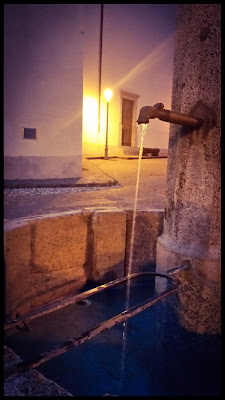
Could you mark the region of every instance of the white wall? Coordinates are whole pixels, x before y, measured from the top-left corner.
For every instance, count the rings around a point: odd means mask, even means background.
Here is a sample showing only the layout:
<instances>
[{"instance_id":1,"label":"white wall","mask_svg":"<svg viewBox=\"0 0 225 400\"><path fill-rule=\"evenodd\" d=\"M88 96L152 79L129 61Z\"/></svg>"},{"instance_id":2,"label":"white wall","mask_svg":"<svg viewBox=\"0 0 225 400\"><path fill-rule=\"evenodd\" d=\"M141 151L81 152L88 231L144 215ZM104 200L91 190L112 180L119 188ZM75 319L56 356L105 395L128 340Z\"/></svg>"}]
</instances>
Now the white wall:
<instances>
[{"instance_id":1,"label":"white wall","mask_svg":"<svg viewBox=\"0 0 225 400\"><path fill-rule=\"evenodd\" d=\"M96 152L96 147L98 139L98 108L99 86L99 50L100 28L100 16L101 4L84 4L82 8L82 27L84 44L83 51L83 135L83 153L89 152L91 153L94 147Z\"/></svg>"},{"instance_id":2,"label":"white wall","mask_svg":"<svg viewBox=\"0 0 225 400\"><path fill-rule=\"evenodd\" d=\"M175 5L129 4L104 4L102 75L101 124L98 132L99 49L100 23L101 4L6 4L5 8L4 79L4 125L5 179L16 179L69 178L81 176L81 154L96 153L104 155L106 123L106 103L103 93L108 86L115 92L110 102L109 117L109 155L121 149L121 107L120 90L133 93L140 96L137 103L137 120L139 109L143 106L163 102L166 108L170 108L171 100L174 49L173 45L175 26ZM151 120L145 138L144 146L168 148L169 124L158 120ZM37 128L37 140L23 139L23 127Z\"/></svg>"},{"instance_id":3,"label":"white wall","mask_svg":"<svg viewBox=\"0 0 225 400\"><path fill-rule=\"evenodd\" d=\"M82 49L83 37L80 30L80 6L72 4L6 4L5 8L4 79L4 102L5 116L4 151L6 163L5 178L11 179L34 178L57 178L81 176L82 136ZM23 139L23 127L37 128L37 140ZM45 166L43 171L43 161ZM36 168L31 167L35 164Z\"/></svg>"},{"instance_id":4,"label":"white wall","mask_svg":"<svg viewBox=\"0 0 225 400\"><path fill-rule=\"evenodd\" d=\"M92 139L92 144L89 149L95 149L94 142L105 143L106 102L103 95L104 90L108 87L112 89L114 93L110 101L109 124L109 156L114 146L120 145L121 133L120 89L139 95L137 111L137 117L141 107L147 105L153 105L158 102L162 102L167 109L171 108L172 81L173 71L175 23L175 5L158 4L104 4L103 36L102 83L101 122L101 131L99 136L96 128L93 128ZM98 69L100 5L87 5L89 10L86 17L86 23L84 29L85 35L84 74L85 88L94 81L96 86L92 87L92 96L96 98L95 106L97 114L98 94ZM168 148L169 124L158 120L151 120L147 130L143 146L164 148ZM87 151L88 147L84 145L82 150ZM85 141L86 134L84 130L83 145ZM96 127L96 121L93 115L94 125ZM87 49L91 49L92 53Z\"/></svg>"}]
</instances>

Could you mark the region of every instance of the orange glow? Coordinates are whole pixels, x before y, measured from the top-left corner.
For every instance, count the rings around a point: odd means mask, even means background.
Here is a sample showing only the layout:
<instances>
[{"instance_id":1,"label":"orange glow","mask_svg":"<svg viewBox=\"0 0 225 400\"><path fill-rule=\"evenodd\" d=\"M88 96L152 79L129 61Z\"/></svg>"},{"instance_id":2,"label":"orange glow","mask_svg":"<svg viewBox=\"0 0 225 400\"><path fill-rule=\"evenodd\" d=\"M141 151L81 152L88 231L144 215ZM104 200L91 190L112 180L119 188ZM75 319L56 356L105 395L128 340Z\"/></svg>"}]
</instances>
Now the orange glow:
<instances>
[{"instance_id":1,"label":"orange glow","mask_svg":"<svg viewBox=\"0 0 225 400\"><path fill-rule=\"evenodd\" d=\"M96 153L102 154L106 139L106 126L107 104L103 96L102 99L101 104L100 131L98 133L98 101L97 97L86 95L83 99L83 127L82 134L83 150L89 154ZM114 128L114 121L116 121L118 117L118 109L116 108L110 103L109 115L108 126L108 144L116 146L118 141L117 132Z\"/></svg>"},{"instance_id":2,"label":"orange glow","mask_svg":"<svg viewBox=\"0 0 225 400\"><path fill-rule=\"evenodd\" d=\"M97 143L98 137L97 139L98 123L98 100L94 97L88 96L84 96L83 103L83 138L84 142L93 143Z\"/></svg>"}]
</instances>

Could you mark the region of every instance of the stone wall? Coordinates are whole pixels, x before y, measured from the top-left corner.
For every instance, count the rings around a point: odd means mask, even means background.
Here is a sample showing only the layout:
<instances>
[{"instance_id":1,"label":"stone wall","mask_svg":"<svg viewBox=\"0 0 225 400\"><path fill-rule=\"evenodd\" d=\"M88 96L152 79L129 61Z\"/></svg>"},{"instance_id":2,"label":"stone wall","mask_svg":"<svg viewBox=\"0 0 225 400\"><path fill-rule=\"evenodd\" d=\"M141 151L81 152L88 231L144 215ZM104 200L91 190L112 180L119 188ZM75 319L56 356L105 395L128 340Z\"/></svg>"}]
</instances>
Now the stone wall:
<instances>
[{"instance_id":1,"label":"stone wall","mask_svg":"<svg viewBox=\"0 0 225 400\"><path fill-rule=\"evenodd\" d=\"M157 243L157 270L161 272L165 271L169 262L172 268L188 259L192 266L185 279L183 291L180 296L181 304L181 318L186 328L201 333L216 333L220 331L221 253L221 119L221 4L178 4L177 9L177 19L172 100L172 110L201 118L204 122L198 130L191 130L182 126L171 124L169 142L164 230Z\"/></svg>"},{"instance_id":2,"label":"stone wall","mask_svg":"<svg viewBox=\"0 0 225 400\"><path fill-rule=\"evenodd\" d=\"M88 281L94 281L100 284L124 276L127 270L127 262L129 255L131 228L132 210L125 211L116 208L112 209L83 211L79 210L55 214L51 214L29 218L14 219L5 223L4 244L5 272L5 288L6 294L5 311L7 317L14 317L17 312L21 315L59 298L81 290ZM156 239L162 233L163 211L159 210L138 210L135 232L134 258L132 272L138 272L145 268L154 271L156 256Z\"/></svg>"}]
</instances>

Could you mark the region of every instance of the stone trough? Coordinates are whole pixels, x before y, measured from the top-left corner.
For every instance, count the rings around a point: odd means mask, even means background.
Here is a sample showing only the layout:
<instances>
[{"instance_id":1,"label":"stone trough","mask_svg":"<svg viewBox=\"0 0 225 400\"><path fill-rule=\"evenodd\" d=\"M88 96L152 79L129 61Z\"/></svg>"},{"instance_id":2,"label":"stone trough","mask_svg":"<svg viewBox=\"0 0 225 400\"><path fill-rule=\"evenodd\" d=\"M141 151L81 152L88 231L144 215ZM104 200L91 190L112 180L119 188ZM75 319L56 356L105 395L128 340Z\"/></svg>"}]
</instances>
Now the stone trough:
<instances>
[{"instance_id":1,"label":"stone trough","mask_svg":"<svg viewBox=\"0 0 225 400\"><path fill-rule=\"evenodd\" d=\"M73 311L64 309L63 313L52 316L52 323L44 318L41 324L37 321L29 321L29 340L27 341L26 333L21 324L24 315L68 296L68 304L72 304L70 297L86 297L88 283L93 282L96 286L111 281L119 280L127 274L130 246L132 218L133 211L115 208L78 210L5 221L5 319L9 321L20 316L19 328L23 330L23 336L19 340L15 329L11 337L6 335L6 343L16 351L26 354L24 363L17 358L9 371L6 359L5 372L5 395L25 395L24 393L71 396L84 393L87 378L89 392L94 395L106 393L109 387L113 394L118 380L108 372L108 368L115 370L118 366L116 360L118 354L114 342L120 331L115 334L114 324L105 326L107 322L124 315L124 311L108 320L108 311L112 312L117 305L124 303L120 293L114 294L113 300L100 301L101 306L92 298L92 306L88 314L88 307L80 311L75 307L76 318L68 319L69 311L73 317ZM179 321L180 313L176 298L170 296L177 288L168 289L169 302L162 302L154 282L153 292L148 288L149 299L144 303L147 307L147 301L158 305L145 320L143 316L136 320L133 313L129 340L132 340L132 350L129 354L130 360L127 367L135 369L136 379L140 380L146 368L138 367L145 353L145 363L150 359L154 369L147 368L148 373L155 371L151 381L151 393L167 395L181 393L212 393L217 395L220 389L219 373L220 363L219 354L220 340L218 335L202 335L184 330ZM162 210L137 210L132 273L148 274L142 271L155 271L157 239L162 234L164 213ZM88 346L78 346L85 341L88 335L93 338L103 332L99 329L103 326L110 332L107 340L100 338ZM100 353L104 360L101 372L102 383L106 379L106 391L96 377L100 371L97 367ZM76 362L90 359L95 363L85 363L85 368L77 367L81 374L75 379L73 373L76 369ZM197 374L182 363L187 358L188 351L188 365L197 362ZM73 337L81 352L74 356L69 354L74 346ZM141 382L141 390L149 394L149 380ZM63 373L61 357L66 347L63 362L72 372ZM55 348L51 348L56 342L56 337L60 337L60 344L68 335L70 339ZM177 376L176 383L171 389L166 386L173 376ZM98 318L102 315L104 306L107 317L99 325ZM36 347L41 345L42 354L35 356ZM124 390L130 393L130 381L124 385ZM205 382L210 375L210 386L205 388ZM32 353L34 363L30 365L28 359ZM46 336L45 330L48 324L51 333ZM168 370L167 365L171 365L172 377ZM139 291L141 296L145 293L144 287ZM29 364L31 369L27 371L23 367ZM50 340L51 344L45 353L45 348ZM182 308L187 309L182 302L182 287L181 298ZM55 356L52 365L50 356ZM79 384L85 378L85 385ZM5 348L6 355L11 349ZM199 370L202 378L198 381ZM36 371L36 365L42 370ZM80 328L80 321L85 325ZM132 304L131 310L136 310ZM157 294L155 299L152 292ZM103 371L107 376L102 377ZM82 334L76 332L82 330Z\"/></svg>"},{"instance_id":2,"label":"stone trough","mask_svg":"<svg viewBox=\"0 0 225 400\"><path fill-rule=\"evenodd\" d=\"M124 210L116 208L110 209L89 209L50 214L29 218L16 219L5 222L4 236L5 286L6 297L5 306L5 314L7 319L11 319L18 315L23 315L50 302L79 291L90 281L100 284L122 277L126 274L129 253L132 217L133 210ZM134 255L132 272L138 272L147 264L149 269L154 271L156 259L156 247L157 237L161 235L163 228L163 218L164 214L162 210L138 210L137 215L135 235Z\"/></svg>"}]
</instances>

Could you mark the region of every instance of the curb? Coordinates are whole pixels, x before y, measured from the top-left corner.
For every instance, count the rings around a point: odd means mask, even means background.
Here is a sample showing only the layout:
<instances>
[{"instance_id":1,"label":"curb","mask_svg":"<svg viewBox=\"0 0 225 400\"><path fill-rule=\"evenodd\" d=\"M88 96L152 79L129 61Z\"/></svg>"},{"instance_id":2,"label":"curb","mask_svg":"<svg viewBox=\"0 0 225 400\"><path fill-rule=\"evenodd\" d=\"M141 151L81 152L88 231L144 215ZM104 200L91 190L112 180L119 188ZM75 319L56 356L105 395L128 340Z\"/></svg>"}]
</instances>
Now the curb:
<instances>
[{"instance_id":1,"label":"curb","mask_svg":"<svg viewBox=\"0 0 225 400\"><path fill-rule=\"evenodd\" d=\"M123 159L130 160L137 159L140 157L137 155L129 155L127 156L114 156L108 157L108 161L110 159L115 159L115 158L119 159ZM140 158L145 159L157 159L168 158L168 156L166 155L164 156L143 156ZM96 159L106 159L103 157L94 157L89 156L91 157L85 157L89 160Z\"/></svg>"},{"instance_id":2,"label":"curb","mask_svg":"<svg viewBox=\"0 0 225 400\"><path fill-rule=\"evenodd\" d=\"M106 182L93 182L81 183L77 183L72 180L65 179L63 180L42 180L44 181L36 180L17 180L19 181L13 180L12 181L8 180L4 181L4 189L9 189L30 188L57 188L62 187L66 188L71 187L105 187L114 186L118 184L118 181L114 180L113 180Z\"/></svg>"}]
</instances>

